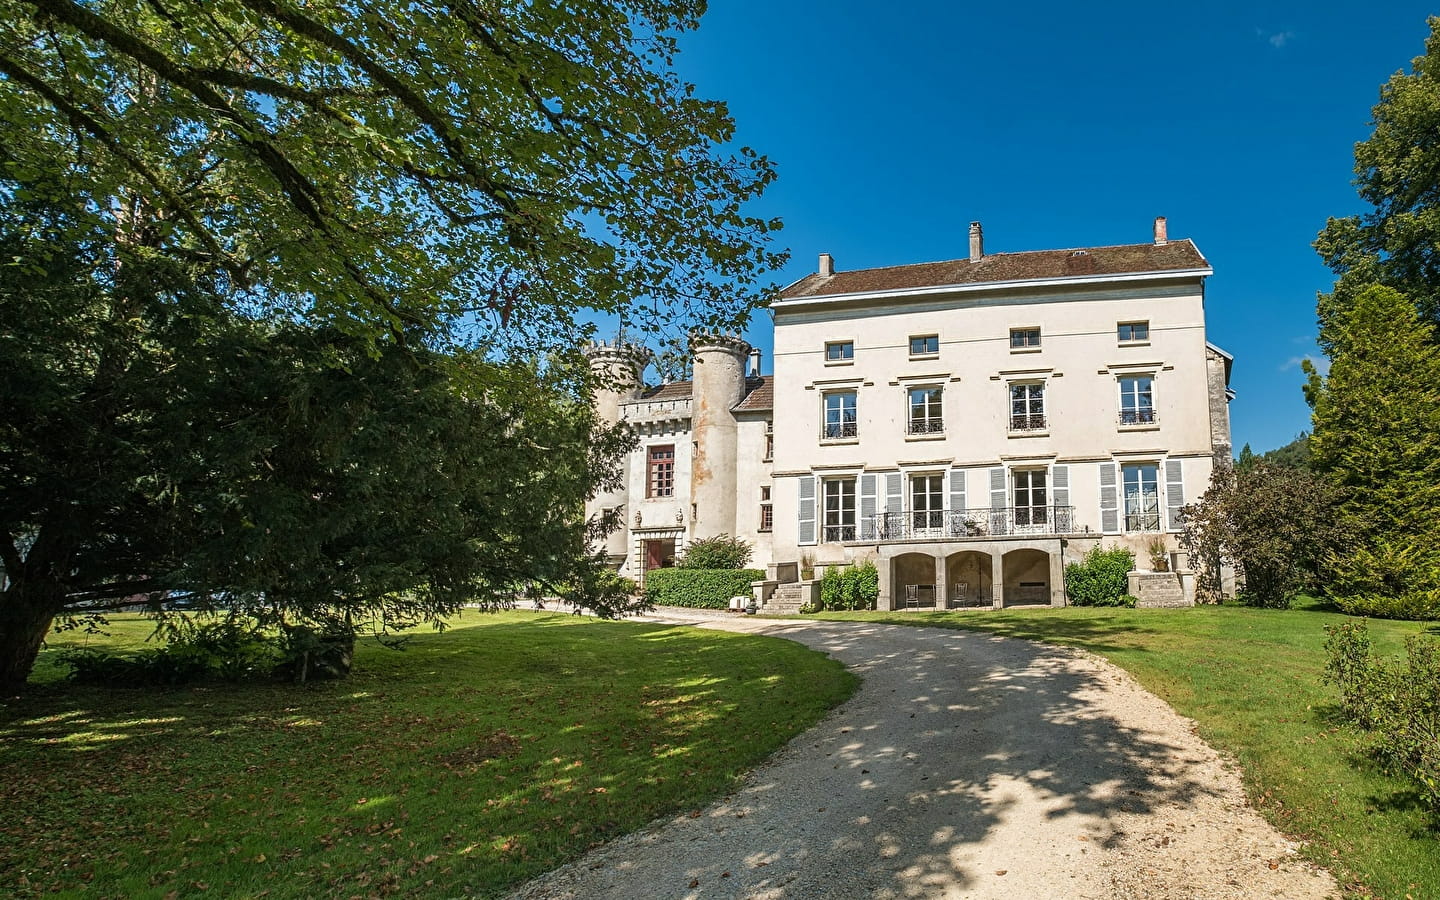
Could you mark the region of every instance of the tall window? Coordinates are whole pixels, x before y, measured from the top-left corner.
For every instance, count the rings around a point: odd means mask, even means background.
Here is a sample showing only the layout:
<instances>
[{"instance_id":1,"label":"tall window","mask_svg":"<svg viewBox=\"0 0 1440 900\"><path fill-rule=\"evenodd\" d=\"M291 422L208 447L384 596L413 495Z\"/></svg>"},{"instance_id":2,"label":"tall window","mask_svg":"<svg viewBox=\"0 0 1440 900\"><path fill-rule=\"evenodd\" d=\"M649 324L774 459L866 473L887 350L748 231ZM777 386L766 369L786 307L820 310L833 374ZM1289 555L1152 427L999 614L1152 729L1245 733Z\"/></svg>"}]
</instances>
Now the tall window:
<instances>
[{"instance_id":1,"label":"tall window","mask_svg":"<svg viewBox=\"0 0 1440 900\"><path fill-rule=\"evenodd\" d=\"M774 441L773 422L766 421L764 461L768 461L773 459Z\"/></svg>"},{"instance_id":2,"label":"tall window","mask_svg":"<svg viewBox=\"0 0 1440 900\"><path fill-rule=\"evenodd\" d=\"M1117 338L1120 343L1148 341L1148 322L1141 322L1119 323L1117 327Z\"/></svg>"},{"instance_id":3,"label":"tall window","mask_svg":"<svg viewBox=\"0 0 1440 900\"><path fill-rule=\"evenodd\" d=\"M826 362L834 362L852 360L854 356L854 346L853 341L835 341L826 344Z\"/></svg>"},{"instance_id":4,"label":"tall window","mask_svg":"<svg viewBox=\"0 0 1440 900\"><path fill-rule=\"evenodd\" d=\"M856 481L852 478L830 479L824 482L824 502L823 541L828 542L842 542L855 540L856 527Z\"/></svg>"},{"instance_id":5,"label":"tall window","mask_svg":"<svg viewBox=\"0 0 1440 900\"><path fill-rule=\"evenodd\" d=\"M763 485L760 489L761 494L759 532L772 532L773 524L773 511L771 499L771 487Z\"/></svg>"},{"instance_id":6,"label":"tall window","mask_svg":"<svg viewBox=\"0 0 1440 900\"><path fill-rule=\"evenodd\" d=\"M943 475L913 475L910 481L911 493L912 527L916 529L942 529L944 512Z\"/></svg>"},{"instance_id":7,"label":"tall window","mask_svg":"<svg viewBox=\"0 0 1440 900\"><path fill-rule=\"evenodd\" d=\"M1046 470L1040 469L1034 470L1017 470L1013 472L1013 500L1016 526L1042 525L1047 522Z\"/></svg>"},{"instance_id":8,"label":"tall window","mask_svg":"<svg viewBox=\"0 0 1440 900\"><path fill-rule=\"evenodd\" d=\"M910 341L910 356L917 356L938 355L938 335L923 335L921 336L911 336Z\"/></svg>"},{"instance_id":9,"label":"tall window","mask_svg":"<svg viewBox=\"0 0 1440 900\"><path fill-rule=\"evenodd\" d=\"M1146 464L1122 465L1124 500L1125 532L1157 532L1161 530L1158 484L1158 464Z\"/></svg>"},{"instance_id":10,"label":"tall window","mask_svg":"<svg viewBox=\"0 0 1440 900\"><path fill-rule=\"evenodd\" d=\"M1148 424L1155 422L1155 412L1153 402L1153 378L1147 374L1143 376L1127 376L1119 379L1120 391L1120 425Z\"/></svg>"},{"instance_id":11,"label":"tall window","mask_svg":"<svg viewBox=\"0 0 1440 900\"><path fill-rule=\"evenodd\" d=\"M1010 431L1043 430L1046 426L1044 402L1044 383L1028 383L1026 384L1011 384L1010 389Z\"/></svg>"},{"instance_id":12,"label":"tall window","mask_svg":"<svg viewBox=\"0 0 1440 900\"><path fill-rule=\"evenodd\" d=\"M675 450L674 445L658 445L649 447L647 461L647 497L671 497L674 493L674 472Z\"/></svg>"},{"instance_id":13,"label":"tall window","mask_svg":"<svg viewBox=\"0 0 1440 900\"><path fill-rule=\"evenodd\" d=\"M822 436L827 439L856 437L857 431L856 392L851 392L828 393L824 397L824 427Z\"/></svg>"},{"instance_id":14,"label":"tall window","mask_svg":"<svg viewBox=\"0 0 1440 900\"><path fill-rule=\"evenodd\" d=\"M1010 345L1012 349L1021 349L1038 348L1041 343L1041 330L1037 328L1013 328L1010 332Z\"/></svg>"},{"instance_id":15,"label":"tall window","mask_svg":"<svg viewBox=\"0 0 1440 900\"><path fill-rule=\"evenodd\" d=\"M942 390L938 387L923 387L908 390L908 409L909 413L907 430L908 434L927 434L943 432L942 403Z\"/></svg>"}]
</instances>

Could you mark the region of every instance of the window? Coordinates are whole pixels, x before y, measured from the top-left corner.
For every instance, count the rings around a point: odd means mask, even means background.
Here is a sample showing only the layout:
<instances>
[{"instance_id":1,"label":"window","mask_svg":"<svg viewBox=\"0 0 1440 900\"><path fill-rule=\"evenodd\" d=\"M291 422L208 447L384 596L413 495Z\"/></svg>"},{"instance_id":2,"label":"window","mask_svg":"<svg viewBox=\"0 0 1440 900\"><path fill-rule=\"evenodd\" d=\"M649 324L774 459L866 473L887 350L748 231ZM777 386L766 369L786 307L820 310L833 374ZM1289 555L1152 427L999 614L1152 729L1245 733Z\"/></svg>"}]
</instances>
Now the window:
<instances>
[{"instance_id":1,"label":"window","mask_svg":"<svg viewBox=\"0 0 1440 900\"><path fill-rule=\"evenodd\" d=\"M1148 322L1131 322L1129 323L1119 323L1117 327L1117 338L1120 343L1148 341Z\"/></svg>"},{"instance_id":2,"label":"window","mask_svg":"<svg viewBox=\"0 0 1440 900\"><path fill-rule=\"evenodd\" d=\"M1141 376L1127 376L1119 378L1120 392L1120 416L1119 421L1121 425L1138 425L1155 423L1155 412L1153 404L1153 377L1148 375Z\"/></svg>"},{"instance_id":3,"label":"window","mask_svg":"<svg viewBox=\"0 0 1440 900\"><path fill-rule=\"evenodd\" d=\"M674 468L675 450L674 445L664 445L660 446L651 446L648 451L647 462L647 498L670 497L674 495Z\"/></svg>"},{"instance_id":4,"label":"window","mask_svg":"<svg viewBox=\"0 0 1440 900\"><path fill-rule=\"evenodd\" d=\"M912 527L917 530L940 529L944 526L943 476L938 474L912 476L910 480L911 490L911 509Z\"/></svg>"},{"instance_id":5,"label":"window","mask_svg":"<svg viewBox=\"0 0 1440 900\"><path fill-rule=\"evenodd\" d=\"M910 341L910 356L918 356L933 355L938 354L938 335L925 335L921 336L911 336Z\"/></svg>"},{"instance_id":6,"label":"window","mask_svg":"<svg viewBox=\"0 0 1440 900\"><path fill-rule=\"evenodd\" d=\"M1012 349L1028 349L1041 347L1041 331L1039 327L1033 328L1012 328L1010 332L1010 345Z\"/></svg>"},{"instance_id":7,"label":"window","mask_svg":"<svg viewBox=\"0 0 1440 900\"><path fill-rule=\"evenodd\" d=\"M1158 465L1151 463L1122 466L1125 526L1124 530L1128 532L1157 532L1161 530L1158 485Z\"/></svg>"},{"instance_id":8,"label":"window","mask_svg":"<svg viewBox=\"0 0 1440 900\"><path fill-rule=\"evenodd\" d=\"M823 541L828 542L842 542L855 540L856 510L856 481L852 478L830 479L824 482L824 502Z\"/></svg>"},{"instance_id":9,"label":"window","mask_svg":"<svg viewBox=\"0 0 1440 900\"><path fill-rule=\"evenodd\" d=\"M1044 384L1040 383L1010 384L1010 431L1036 431L1045 429L1046 423L1044 404Z\"/></svg>"},{"instance_id":10,"label":"window","mask_svg":"<svg viewBox=\"0 0 1440 900\"><path fill-rule=\"evenodd\" d=\"M771 500L771 486L761 486L760 518L758 532L771 532L773 527L773 510Z\"/></svg>"},{"instance_id":11,"label":"window","mask_svg":"<svg viewBox=\"0 0 1440 900\"><path fill-rule=\"evenodd\" d=\"M942 389L938 387L911 388L908 392L908 416L907 433L912 435L921 434L934 434L943 432L942 401Z\"/></svg>"},{"instance_id":12,"label":"window","mask_svg":"<svg viewBox=\"0 0 1440 900\"><path fill-rule=\"evenodd\" d=\"M853 360L854 354L854 346L853 341L826 342L825 349L825 358L827 362L833 362Z\"/></svg>"},{"instance_id":13,"label":"window","mask_svg":"<svg viewBox=\"0 0 1440 900\"><path fill-rule=\"evenodd\" d=\"M773 422L766 421L764 461L769 461L773 459L774 441Z\"/></svg>"},{"instance_id":14,"label":"window","mask_svg":"<svg viewBox=\"0 0 1440 900\"><path fill-rule=\"evenodd\" d=\"M1046 470L1041 469L1033 470L1016 470L1013 474L1013 499L1015 522L1016 526L1027 526L1042 525L1047 522Z\"/></svg>"},{"instance_id":15,"label":"window","mask_svg":"<svg viewBox=\"0 0 1440 900\"><path fill-rule=\"evenodd\" d=\"M822 434L823 439L853 438L857 436L856 392L829 393L824 396L824 428Z\"/></svg>"}]
</instances>

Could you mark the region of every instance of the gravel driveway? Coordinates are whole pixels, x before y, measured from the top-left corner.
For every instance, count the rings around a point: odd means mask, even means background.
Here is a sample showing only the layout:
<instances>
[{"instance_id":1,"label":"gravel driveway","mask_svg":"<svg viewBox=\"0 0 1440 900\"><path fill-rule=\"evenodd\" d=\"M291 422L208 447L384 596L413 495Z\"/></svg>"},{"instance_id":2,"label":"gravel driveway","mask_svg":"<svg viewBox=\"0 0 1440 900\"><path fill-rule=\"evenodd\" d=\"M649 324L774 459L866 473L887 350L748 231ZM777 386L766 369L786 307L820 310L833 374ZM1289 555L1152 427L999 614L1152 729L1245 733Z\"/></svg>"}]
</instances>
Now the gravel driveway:
<instances>
[{"instance_id":1,"label":"gravel driveway","mask_svg":"<svg viewBox=\"0 0 1440 900\"><path fill-rule=\"evenodd\" d=\"M795 622L749 619L695 623L788 638L835 656L864 679L852 698L753 772L733 794L708 809L656 823L523 886L515 898L892 898L925 897L1022 898L1320 898L1339 894L1331 877L1296 858L1289 843L1247 806L1237 774L1194 734L1194 724L1136 685L1125 672L1088 653L973 633L864 623Z\"/></svg>"}]
</instances>

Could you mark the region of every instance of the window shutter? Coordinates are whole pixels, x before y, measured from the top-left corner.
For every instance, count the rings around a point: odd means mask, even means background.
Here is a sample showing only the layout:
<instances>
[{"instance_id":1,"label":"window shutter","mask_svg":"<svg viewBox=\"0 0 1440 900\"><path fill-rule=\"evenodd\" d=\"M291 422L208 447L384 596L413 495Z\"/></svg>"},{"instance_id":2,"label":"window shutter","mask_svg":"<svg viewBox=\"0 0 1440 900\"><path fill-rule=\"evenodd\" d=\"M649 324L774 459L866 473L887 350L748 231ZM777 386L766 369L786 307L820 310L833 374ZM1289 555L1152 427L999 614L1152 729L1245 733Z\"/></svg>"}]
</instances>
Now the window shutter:
<instances>
[{"instance_id":1,"label":"window shutter","mask_svg":"<svg viewBox=\"0 0 1440 900\"><path fill-rule=\"evenodd\" d=\"M966 470L952 467L949 474L949 493L950 511L955 512L966 510Z\"/></svg>"},{"instance_id":2,"label":"window shutter","mask_svg":"<svg viewBox=\"0 0 1440 900\"><path fill-rule=\"evenodd\" d=\"M799 489L797 545L812 545L817 543L816 530L817 480L810 476L800 476L799 481Z\"/></svg>"},{"instance_id":3,"label":"window shutter","mask_svg":"<svg viewBox=\"0 0 1440 900\"><path fill-rule=\"evenodd\" d=\"M886 514L898 516L903 513L903 476L898 472L886 473Z\"/></svg>"},{"instance_id":4,"label":"window shutter","mask_svg":"<svg viewBox=\"0 0 1440 900\"><path fill-rule=\"evenodd\" d=\"M1054 465L1051 469L1051 488L1053 505L1057 507L1066 507L1070 506L1069 492L1068 465Z\"/></svg>"},{"instance_id":5,"label":"window shutter","mask_svg":"<svg viewBox=\"0 0 1440 900\"><path fill-rule=\"evenodd\" d=\"M1166 484L1166 493L1168 512L1169 529L1173 531L1179 531L1183 524L1183 518L1181 510L1184 505L1184 493L1182 461L1177 459L1169 459L1165 461Z\"/></svg>"},{"instance_id":6,"label":"window shutter","mask_svg":"<svg viewBox=\"0 0 1440 900\"><path fill-rule=\"evenodd\" d=\"M877 477L873 474L861 474L860 481L859 514L860 515L859 532L860 540L877 540Z\"/></svg>"},{"instance_id":7,"label":"window shutter","mask_svg":"<svg viewBox=\"0 0 1440 900\"><path fill-rule=\"evenodd\" d=\"M1119 500L1117 482L1117 466L1113 463L1101 463L1099 469L1101 533L1112 534L1120 533Z\"/></svg>"},{"instance_id":8,"label":"window shutter","mask_svg":"<svg viewBox=\"0 0 1440 900\"><path fill-rule=\"evenodd\" d=\"M1001 509L1007 506L1005 468L1001 467L990 468L990 505L992 509Z\"/></svg>"}]
</instances>

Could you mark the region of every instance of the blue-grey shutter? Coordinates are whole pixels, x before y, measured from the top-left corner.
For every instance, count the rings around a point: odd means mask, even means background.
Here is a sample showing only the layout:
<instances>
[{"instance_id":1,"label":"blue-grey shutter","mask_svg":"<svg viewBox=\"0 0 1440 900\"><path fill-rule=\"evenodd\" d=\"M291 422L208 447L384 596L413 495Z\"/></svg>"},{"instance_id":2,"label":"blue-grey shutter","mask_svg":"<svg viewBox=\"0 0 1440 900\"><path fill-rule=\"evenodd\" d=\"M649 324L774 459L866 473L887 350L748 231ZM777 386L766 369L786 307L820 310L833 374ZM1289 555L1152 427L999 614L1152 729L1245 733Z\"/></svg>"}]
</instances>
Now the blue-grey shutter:
<instances>
[{"instance_id":1,"label":"blue-grey shutter","mask_svg":"<svg viewBox=\"0 0 1440 900\"><path fill-rule=\"evenodd\" d=\"M1051 501L1053 508L1052 524L1056 533L1067 533L1075 531L1069 495L1069 474L1067 465L1053 465L1051 469Z\"/></svg>"},{"instance_id":2,"label":"blue-grey shutter","mask_svg":"<svg viewBox=\"0 0 1440 900\"><path fill-rule=\"evenodd\" d=\"M1003 535L1009 533L1009 518L1006 511L1008 505L1006 489L1006 472L1004 467L995 467L990 469L989 485L990 489L990 503L991 511L990 515L989 532L993 535Z\"/></svg>"},{"instance_id":3,"label":"blue-grey shutter","mask_svg":"<svg viewBox=\"0 0 1440 900\"><path fill-rule=\"evenodd\" d=\"M966 473L964 469L952 468L949 474L949 495L950 511L955 512L960 512L966 509Z\"/></svg>"},{"instance_id":4,"label":"blue-grey shutter","mask_svg":"<svg viewBox=\"0 0 1440 900\"><path fill-rule=\"evenodd\" d=\"M801 545L812 545L817 543L816 530L816 478L809 476L800 476L799 481L799 489L797 543Z\"/></svg>"},{"instance_id":5,"label":"blue-grey shutter","mask_svg":"<svg viewBox=\"0 0 1440 900\"><path fill-rule=\"evenodd\" d=\"M860 516L859 529L860 540L866 541L878 539L877 521L877 478L875 474L861 474L860 482L859 512Z\"/></svg>"},{"instance_id":6,"label":"blue-grey shutter","mask_svg":"<svg viewBox=\"0 0 1440 900\"><path fill-rule=\"evenodd\" d=\"M1167 501L1169 529L1173 531L1180 530L1183 524L1181 510L1184 505L1184 491L1182 461L1177 459L1169 459L1165 461L1166 484L1166 497Z\"/></svg>"},{"instance_id":7,"label":"blue-grey shutter","mask_svg":"<svg viewBox=\"0 0 1440 900\"><path fill-rule=\"evenodd\" d=\"M886 513L897 517L903 513L903 476L898 472L886 473Z\"/></svg>"},{"instance_id":8,"label":"blue-grey shutter","mask_svg":"<svg viewBox=\"0 0 1440 900\"><path fill-rule=\"evenodd\" d=\"M1099 467L1100 501L1101 531L1107 534L1120 533L1119 501L1117 481L1117 466L1113 463L1101 463Z\"/></svg>"}]
</instances>

